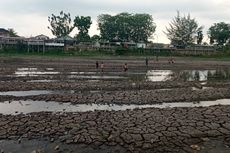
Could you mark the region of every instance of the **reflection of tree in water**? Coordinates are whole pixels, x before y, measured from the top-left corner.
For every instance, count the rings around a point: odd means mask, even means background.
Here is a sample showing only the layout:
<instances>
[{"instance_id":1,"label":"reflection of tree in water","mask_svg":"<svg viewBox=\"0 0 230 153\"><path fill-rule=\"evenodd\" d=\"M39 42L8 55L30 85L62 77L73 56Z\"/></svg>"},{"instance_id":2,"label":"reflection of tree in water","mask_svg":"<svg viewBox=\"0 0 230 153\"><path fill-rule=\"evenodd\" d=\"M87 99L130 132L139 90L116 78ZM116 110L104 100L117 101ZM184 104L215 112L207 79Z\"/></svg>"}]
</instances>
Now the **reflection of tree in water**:
<instances>
[{"instance_id":1,"label":"reflection of tree in water","mask_svg":"<svg viewBox=\"0 0 230 153\"><path fill-rule=\"evenodd\" d=\"M189 81L199 81L200 79L200 72L199 71L191 70L186 70L178 72L177 71L178 77L177 75L178 79L178 80Z\"/></svg>"},{"instance_id":2,"label":"reflection of tree in water","mask_svg":"<svg viewBox=\"0 0 230 153\"><path fill-rule=\"evenodd\" d=\"M223 80L230 80L230 69L218 69L216 70L175 70L170 74L167 75L165 79L165 80L178 81L206 81ZM141 80L142 78L142 77L140 78L133 78L133 80Z\"/></svg>"},{"instance_id":3,"label":"reflection of tree in water","mask_svg":"<svg viewBox=\"0 0 230 153\"><path fill-rule=\"evenodd\" d=\"M198 70L184 71L183 70L180 76L184 81L199 81L214 80L212 81L217 80L226 80L230 79L230 69L219 69L215 70L206 70L202 71Z\"/></svg>"},{"instance_id":4,"label":"reflection of tree in water","mask_svg":"<svg viewBox=\"0 0 230 153\"><path fill-rule=\"evenodd\" d=\"M193 78L193 80L198 81L200 80L200 75L199 71L195 71Z\"/></svg>"},{"instance_id":5,"label":"reflection of tree in water","mask_svg":"<svg viewBox=\"0 0 230 153\"><path fill-rule=\"evenodd\" d=\"M217 69L215 73L208 73L208 80L226 80L230 79L230 69Z\"/></svg>"},{"instance_id":6,"label":"reflection of tree in water","mask_svg":"<svg viewBox=\"0 0 230 153\"><path fill-rule=\"evenodd\" d=\"M184 81L188 81L189 79L189 77L190 79L192 75L190 75L192 74L187 71L182 71L180 72L179 73L179 78L183 80Z\"/></svg>"},{"instance_id":7,"label":"reflection of tree in water","mask_svg":"<svg viewBox=\"0 0 230 153\"><path fill-rule=\"evenodd\" d=\"M208 75L209 71L207 70L185 70L181 71L177 74L179 74L178 77L180 80L187 81L206 81L208 79ZM213 73L213 70L211 70L210 73Z\"/></svg>"}]
</instances>

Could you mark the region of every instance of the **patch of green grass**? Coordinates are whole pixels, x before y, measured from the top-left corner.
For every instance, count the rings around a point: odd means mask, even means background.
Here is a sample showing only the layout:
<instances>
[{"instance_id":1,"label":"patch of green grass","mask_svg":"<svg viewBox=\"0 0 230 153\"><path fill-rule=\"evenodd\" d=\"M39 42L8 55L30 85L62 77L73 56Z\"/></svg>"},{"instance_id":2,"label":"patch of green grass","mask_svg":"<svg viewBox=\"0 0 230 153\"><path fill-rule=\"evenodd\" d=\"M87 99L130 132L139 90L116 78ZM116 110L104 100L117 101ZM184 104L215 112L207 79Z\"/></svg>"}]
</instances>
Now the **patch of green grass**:
<instances>
[{"instance_id":1,"label":"patch of green grass","mask_svg":"<svg viewBox=\"0 0 230 153\"><path fill-rule=\"evenodd\" d=\"M230 51L227 51L221 52L215 55L191 55L187 56L183 55L173 54L169 51L164 51L158 52L148 51L141 49L130 49L118 48L115 52L113 51L108 51L102 50L92 51L88 50L80 51L73 51L53 50L47 51L43 53L44 52L34 52L20 51L16 50L0 51L0 56L38 56L57 57L106 57L112 57L110 56L122 58L123 57L137 57L135 58L141 57L139 58L148 57L153 57L157 56L162 57L166 57L171 56L185 58L189 59L206 60L215 60L226 61L230 61Z\"/></svg>"},{"instance_id":2,"label":"patch of green grass","mask_svg":"<svg viewBox=\"0 0 230 153\"><path fill-rule=\"evenodd\" d=\"M213 55L205 55L193 56L189 56L196 59L208 60L212 59L215 60L226 61L230 61L230 52L220 52L220 53Z\"/></svg>"}]
</instances>

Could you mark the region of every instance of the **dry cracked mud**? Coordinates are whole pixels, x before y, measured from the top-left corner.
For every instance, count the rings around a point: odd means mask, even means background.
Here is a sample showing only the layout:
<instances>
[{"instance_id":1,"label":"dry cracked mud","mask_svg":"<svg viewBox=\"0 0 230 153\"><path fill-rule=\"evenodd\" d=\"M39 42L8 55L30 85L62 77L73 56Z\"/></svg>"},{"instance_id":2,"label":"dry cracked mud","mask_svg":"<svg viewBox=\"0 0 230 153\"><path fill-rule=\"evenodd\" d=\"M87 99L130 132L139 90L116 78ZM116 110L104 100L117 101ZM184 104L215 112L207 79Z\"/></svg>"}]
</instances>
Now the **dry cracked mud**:
<instances>
[{"instance_id":1,"label":"dry cracked mud","mask_svg":"<svg viewBox=\"0 0 230 153\"><path fill-rule=\"evenodd\" d=\"M15 91L45 90L58 91L61 93L55 93L36 95L15 96L11 95L0 95L0 102L17 100L52 101L64 103L69 102L73 104L86 104L94 103L101 104L105 103L112 104L148 104L180 102L193 102L222 99L230 98L230 92L228 75L230 62L220 61L205 61L177 58L175 64L167 64L167 58L160 58L160 62L150 61L150 65L146 68L144 58L119 58L115 57L111 58L82 58L61 58L17 57L0 57L0 92ZM28 114L6 115L0 114L0 151L9 152L76 152L92 152L96 150L102 153L107 152L158 153L173 153L177 152L184 153L211 153L216 152L223 153L230 152L228 147L230 144L230 106L223 106L219 106L184 108L167 108L161 109L155 108L151 108L117 111L98 111L63 113L45 112L36 112ZM181 70L210 70L210 72L219 69L224 69L219 79L212 76L210 80L190 81L180 78ZM148 70L172 70L174 73L165 81L151 81L146 79ZM95 62L96 60L105 62L105 68L103 73L95 69ZM127 61L129 69L127 73L122 72L122 65Z\"/></svg>"}]
</instances>

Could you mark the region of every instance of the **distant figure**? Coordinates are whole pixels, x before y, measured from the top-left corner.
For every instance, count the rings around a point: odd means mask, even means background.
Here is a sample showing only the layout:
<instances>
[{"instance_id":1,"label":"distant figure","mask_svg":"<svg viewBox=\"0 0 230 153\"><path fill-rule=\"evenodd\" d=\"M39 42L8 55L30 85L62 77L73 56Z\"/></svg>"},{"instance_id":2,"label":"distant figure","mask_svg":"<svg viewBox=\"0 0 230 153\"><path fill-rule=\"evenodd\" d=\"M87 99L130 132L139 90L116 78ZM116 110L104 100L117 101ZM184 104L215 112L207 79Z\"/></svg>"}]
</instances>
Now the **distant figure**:
<instances>
[{"instance_id":1,"label":"distant figure","mask_svg":"<svg viewBox=\"0 0 230 153\"><path fill-rule=\"evenodd\" d=\"M100 67L101 68L101 72L104 72L104 63L102 61Z\"/></svg>"},{"instance_id":2,"label":"distant figure","mask_svg":"<svg viewBox=\"0 0 230 153\"><path fill-rule=\"evenodd\" d=\"M145 63L147 67L148 65L148 58L146 56Z\"/></svg>"},{"instance_id":3,"label":"distant figure","mask_svg":"<svg viewBox=\"0 0 230 153\"><path fill-rule=\"evenodd\" d=\"M123 71L125 72L128 71L128 67L126 62L123 67Z\"/></svg>"},{"instance_id":4,"label":"distant figure","mask_svg":"<svg viewBox=\"0 0 230 153\"><path fill-rule=\"evenodd\" d=\"M160 61L159 60L158 57L158 52L156 55L156 62Z\"/></svg>"},{"instance_id":5,"label":"distant figure","mask_svg":"<svg viewBox=\"0 0 230 153\"><path fill-rule=\"evenodd\" d=\"M172 63L173 65L174 61L174 60L172 56L168 59L168 63L171 64Z\"/></svg>"},{"instance_id":6,"label":"distant figure","mask_svg":"<svg viewBox=\"0 0 230 153\"><path fill-rule=\"evenodd\" d=\"M124 43L124 48L128 49L126 48L128 48L128 44L126 43Z\"/></svg>"},{"instance_id":7,"label":"distant figure","mask_svg":"<svg viewBox=\"0 0 230 153\"><path fill-rule=\"evenodd\" d=\"M96 69L100 68L99 67L99 64L97 60L96 62Z\"/></svg>"}]
</instances>

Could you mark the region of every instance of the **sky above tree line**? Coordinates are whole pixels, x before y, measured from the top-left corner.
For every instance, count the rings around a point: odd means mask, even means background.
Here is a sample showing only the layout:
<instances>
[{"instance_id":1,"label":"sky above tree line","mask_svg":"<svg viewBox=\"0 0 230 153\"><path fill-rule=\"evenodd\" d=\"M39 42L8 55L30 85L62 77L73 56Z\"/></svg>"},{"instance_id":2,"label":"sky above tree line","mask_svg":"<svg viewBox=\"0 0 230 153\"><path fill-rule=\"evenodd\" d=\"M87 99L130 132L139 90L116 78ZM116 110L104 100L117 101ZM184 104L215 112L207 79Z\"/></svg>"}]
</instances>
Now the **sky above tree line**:
<instances>
[{"instance_id":1,"label":"sky above tree line","mask_svg":"<svg viewBox=\"0 0 230 153\"><path fill-rule=\"evenodd\" d=\"M76 16L91 16L93 21L89 33L90 35L99 34L97 27L97 16L101 14L109 14L114 15L122 12L137 13L147 13L152 15L157 27L154 36L153 42L170 43L163 31L166 31L165 28L172 20L176 15L178 9L181 13L181 15L190 13L191 17L196 19L199 25L204 26L204 34L206 35L208 28L214 23L223 22L230 23L230 0L198 0L200 1L192 0L160 0L156 1L150 0L0 0L0 28L13 28L18 34L18 35L27 37L34 36L41 34L44 34L51 37L54 37L51 32L47 27L49 26L48 18L52 13L58 15L61 10L71 14L72 20ZM75 30L71 34L72 37L78 32ZM206 36L203 41L210 42Z\"/></svg>"}]
</instances>

